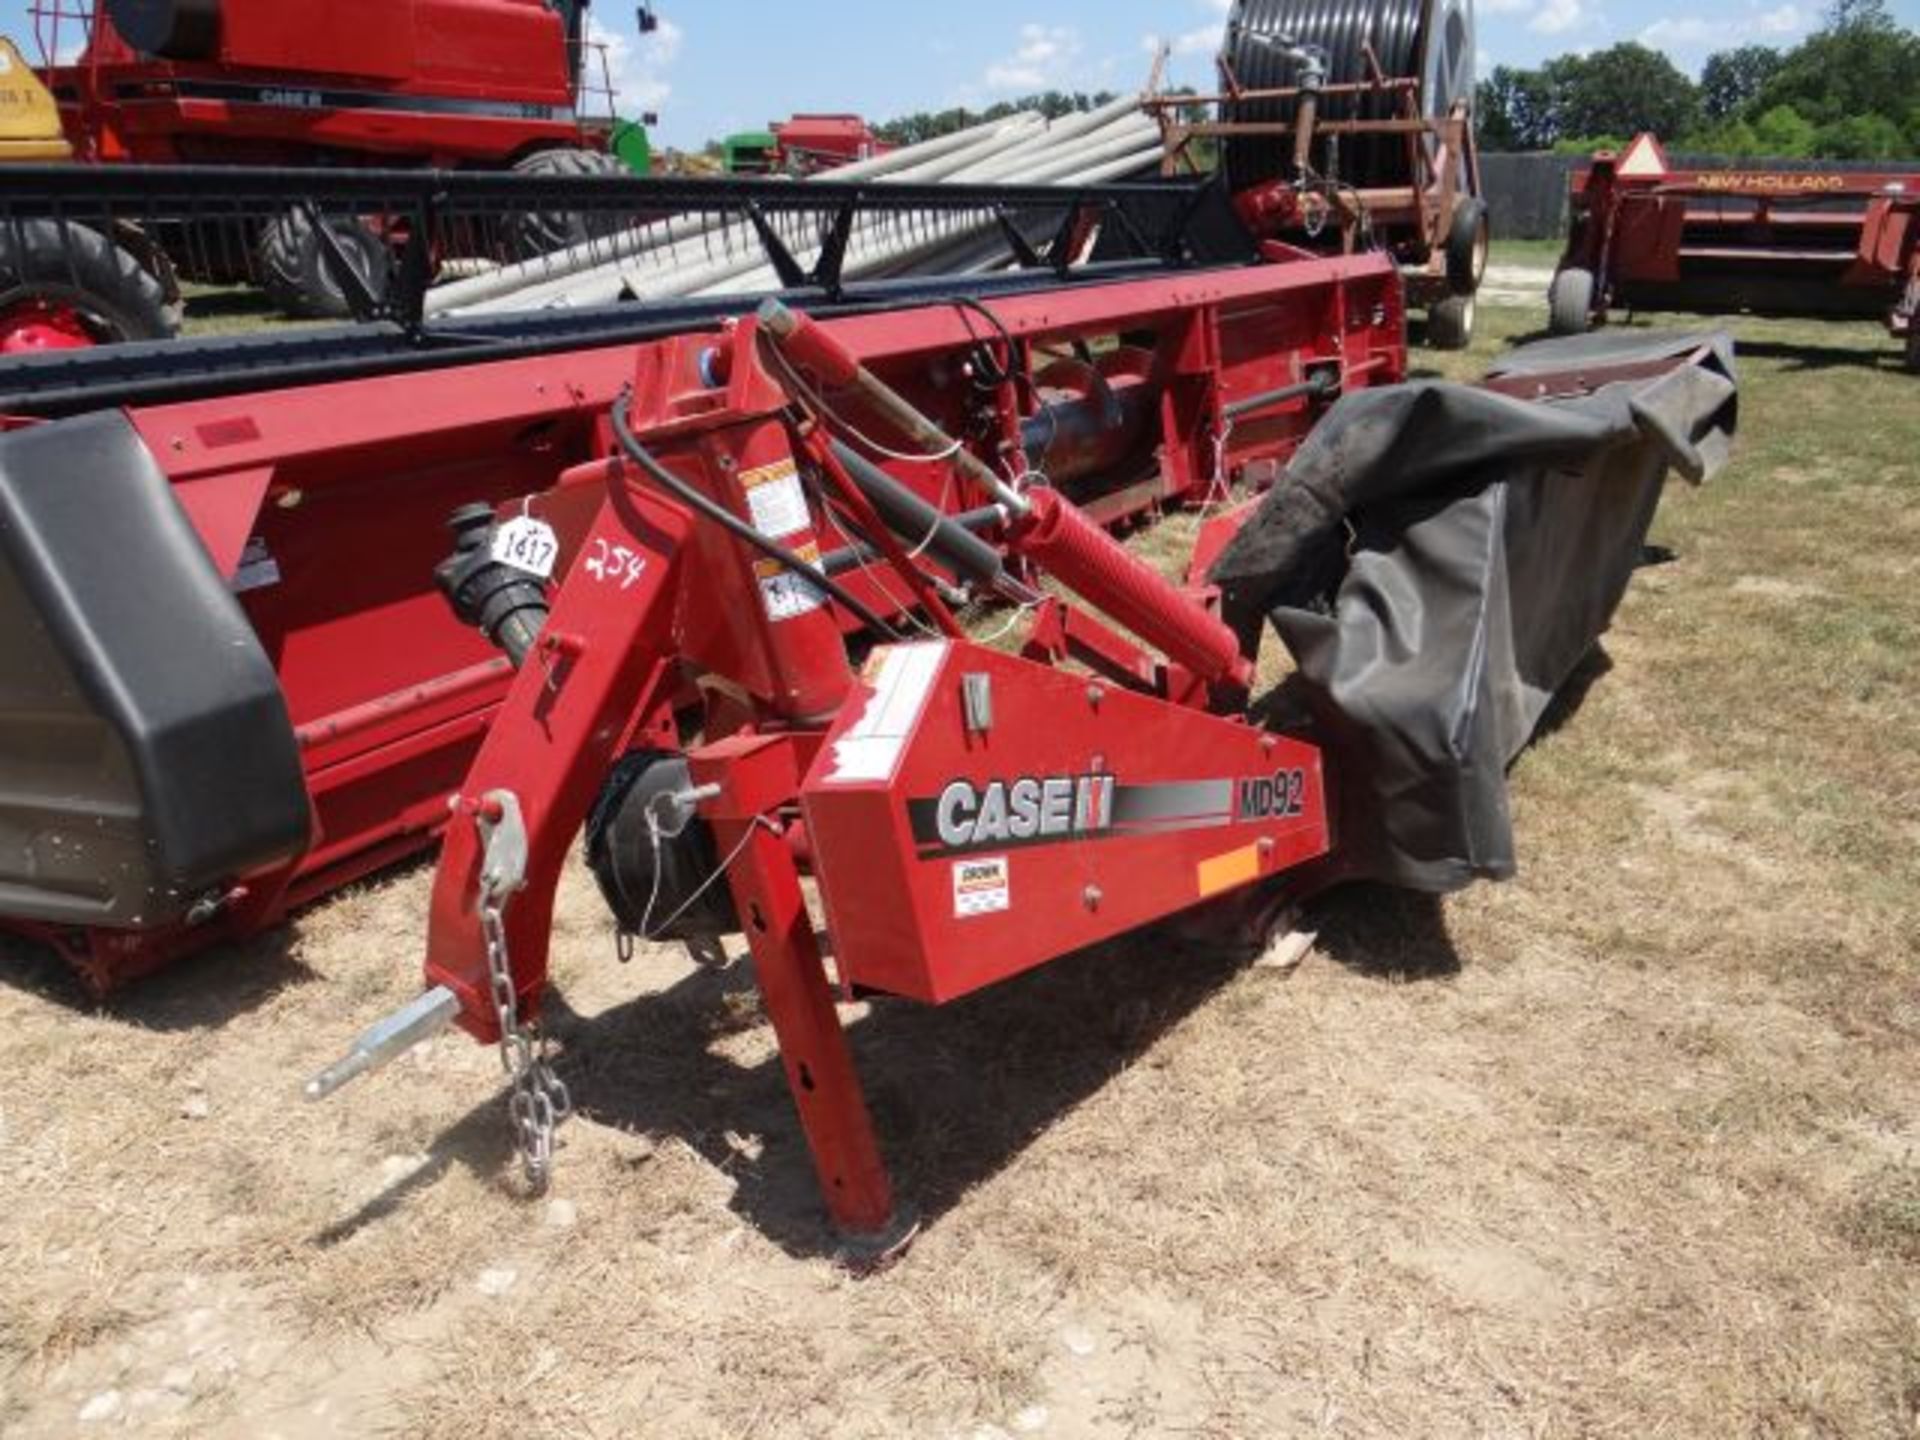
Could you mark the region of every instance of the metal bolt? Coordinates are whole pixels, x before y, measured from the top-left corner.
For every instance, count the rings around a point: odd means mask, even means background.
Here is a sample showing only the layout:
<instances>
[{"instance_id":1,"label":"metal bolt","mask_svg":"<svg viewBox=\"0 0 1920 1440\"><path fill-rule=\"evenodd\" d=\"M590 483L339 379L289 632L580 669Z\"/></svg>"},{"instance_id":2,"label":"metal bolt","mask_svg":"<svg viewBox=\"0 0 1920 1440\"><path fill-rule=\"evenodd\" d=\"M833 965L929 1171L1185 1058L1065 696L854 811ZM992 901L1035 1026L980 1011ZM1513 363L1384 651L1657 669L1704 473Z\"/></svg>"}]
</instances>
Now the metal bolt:
<instances>
[{"instance_id":1,"label":"metal bolt","mask_svg":"<svg viewBox=\"0 0 1920 1440\"><path fill-rule=\"evenodd\" d=\"M1096 684L1087 686L1086 697L1091 708L1098 709L1104 699L1105 691L1102 686Z\"/></svg>"},{"instance_id":2,"label":"metal bolt","mask_svg":"<svg viewBox=\"0 0 1920 1440\"><path fill-rule=\"evenodd\" d=\"M1083 890L1083 901L1088 911L1097 911L1103 899L1103 892L1099 886L1090 884Z\"/></svg>"},{"instance_id":3,"label":"metal bolt","mask_svg":"<svg viewBox=\"0 0 1920 1440\"><path fill-rule=\"evenodd\" d=\"M1270 860L1277 848L1275 840L1271 837L1262 837L1258 842L1257 847L1262 860Z\"/></svg>"},{"instance_id":4,"label":"metal bolt","mask_svg":"<svg viewBox=\"0 0 1920 1440\"><path fill-rule=\"evenodd\" d=\"M1266 735L1261 738L1261 747L1264 754L1272 754L1278 747L1278 737L1271 735Z\"/></svg>"}]
</instances>

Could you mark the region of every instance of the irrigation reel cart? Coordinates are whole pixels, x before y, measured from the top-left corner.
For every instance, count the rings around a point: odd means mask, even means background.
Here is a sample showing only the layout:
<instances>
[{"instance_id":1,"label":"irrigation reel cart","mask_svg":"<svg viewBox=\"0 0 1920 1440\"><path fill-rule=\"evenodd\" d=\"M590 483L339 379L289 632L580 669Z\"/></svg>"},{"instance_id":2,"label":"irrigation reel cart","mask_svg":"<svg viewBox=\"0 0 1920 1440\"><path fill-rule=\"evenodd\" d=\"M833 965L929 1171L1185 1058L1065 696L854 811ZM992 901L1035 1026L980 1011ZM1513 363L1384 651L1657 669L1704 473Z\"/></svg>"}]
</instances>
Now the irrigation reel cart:
<instances>
[{"instance_id":1,"label":"irrigation reel cart","mask_svg":"<svg viewBox=\"0 0 1920 1440\"><path fill-rule=\"evenodd\" d=\"M1167 171L1174 174L1200 167L1202 146L1215 146L1239 215L1255 234L1319 253L1349 253L1378 245L1401 265L1410 309L1427 311L1427 341L1438 349L1460 349L1469 344L1489 249L1488 211L1481 194L1472 118L1475 58L1472 0L1396 0L1361 7L1322 0L1235 0L1219 58L1219 94L1158 96L1149 103L1167 134Z\"/></svg>"},{"instance_id":2,"label":"irrigation reel cart","mask_svg":"<svg viewBox=\"0 0 1920 1440\"><path fill-rule=\"evenodd\" d=\"M1570 234L1549 293L1550 325L1554 334L1577 334L1605 322L1611 310L1626 308L1797 316L1882 318L1903 349L1906 368L1920 374L1920 169L1892 172L1764 169L1676 170L1652 135L1641 135L1622 155L1604 152L1573 178Z\"/></svg>"}]
</instances>

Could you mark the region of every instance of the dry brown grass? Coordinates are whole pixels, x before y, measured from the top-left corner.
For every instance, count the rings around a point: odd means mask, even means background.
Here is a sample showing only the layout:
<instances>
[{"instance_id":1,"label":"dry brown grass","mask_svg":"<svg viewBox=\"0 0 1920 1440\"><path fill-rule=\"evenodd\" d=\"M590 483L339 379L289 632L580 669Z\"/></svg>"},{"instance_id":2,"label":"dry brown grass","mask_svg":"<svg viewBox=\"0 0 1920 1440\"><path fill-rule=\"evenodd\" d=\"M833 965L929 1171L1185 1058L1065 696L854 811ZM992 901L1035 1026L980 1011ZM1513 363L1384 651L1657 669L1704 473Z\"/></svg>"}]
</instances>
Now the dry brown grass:
<instances>
[{"instance_id":1,"label":"dry brown grass","mask_svg":"<svg viewBox=\"0 0 1920 1440\"><path fill-rule=\"evenodd\" d=\"M1916 393L1909 378L1800 344L1886 348L1871 330L1752 323L1742 458L1715 488L1671 497L1657 536L1678 562L1643 572L1605 649L1614 666L1515 772L1522 876L1438 904L1371 890L1334 895L1316 909L1322 951L1291 978L1169 934L1069 960L939 1012L889 1006L849 1016L896 1178L929 1223L904 1265L858 1282L825 1261L809 1169L746 975L697 972L666 951L620 968L590 883L571 873L560 910L557 1028L583 1116L568 1130L556 1190L575 1218L519 1198L509 1176L492 1055L450 1037L319 1109L299 1104L297 1082L413 986L428 879L418 869L336 899L276 938L190 963L96 1013L44 961L12 954L0 1002L10 1064L0 1115L9 1196L0 1241L0 1428L26 1438L117 1430L186 1435L964 1436L1036 1425L1048 1436L1913 1436L1920 1407L1920 675ZM81 1426L81 1406L116 1389L117 1418ZM504 1296L481 1293L482 1271L514 1271Z\"/></svg>"}]
</instances>

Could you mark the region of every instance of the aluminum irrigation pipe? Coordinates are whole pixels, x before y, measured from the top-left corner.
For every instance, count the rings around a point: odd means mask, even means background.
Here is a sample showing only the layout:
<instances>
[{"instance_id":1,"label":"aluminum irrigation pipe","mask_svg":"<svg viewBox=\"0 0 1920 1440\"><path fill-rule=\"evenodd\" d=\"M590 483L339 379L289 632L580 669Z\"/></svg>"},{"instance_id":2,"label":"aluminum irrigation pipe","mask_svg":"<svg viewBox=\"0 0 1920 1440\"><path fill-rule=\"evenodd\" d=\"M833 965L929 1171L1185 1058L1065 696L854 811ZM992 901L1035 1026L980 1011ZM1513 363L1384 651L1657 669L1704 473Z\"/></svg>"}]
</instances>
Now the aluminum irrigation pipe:
<instances>
[{"instance_id":1,"label":"aluminum irrigation pipe","mask_svg":"<svg viewBox=\"0 0 1920 1440\"><path fill-rule=\"evenodd\" d=\"M643 299L777 289L778 277L743 224L722 217L694 216L651 227L608 259L605 241L564 252L566 261L589 253L597 263L570 270L539 261L437 290L430 302L433 313L480 313L609 304L629 293ZM1162 157L1159 128L1138 115L1138 99L1126 99L1052 127L1037 138L1062 139L1065 144L1035 145L1034 123L979 127L968 145L953 147L926 168L947 169L959 160L988 155L970 167L977 177L999 183L1095 184L1144 169ZM843 272L856 277L950 247L957 241L990 229L992 217L955 215L930 222L895 216L862 217L849 241ZM805 221L777 215L772 221L803 264L819 255L817 237ZM823 173L822 179L838 179L861 166ZM1105 113L1118 118L1094 122Z\"/></svg>"},{"instance_id":2,"label":"aluminum irrigation pipe","mask_svg":"<svg viewBox=\"0 0 1920 1440\"><path fill-rule=\"evenodd\" d=\"M659 225L632 228L434 288L426 307L431 315L461 309L526 288L619 263L631 257L710 232L720 223L711 216L672 217ZM896 181L941 178L978 157L987 147L1025 137L1038 127L1038 118L1025 115L969 128L811 177L836 183L878 178Z\"/></svg>"}]
</instances>

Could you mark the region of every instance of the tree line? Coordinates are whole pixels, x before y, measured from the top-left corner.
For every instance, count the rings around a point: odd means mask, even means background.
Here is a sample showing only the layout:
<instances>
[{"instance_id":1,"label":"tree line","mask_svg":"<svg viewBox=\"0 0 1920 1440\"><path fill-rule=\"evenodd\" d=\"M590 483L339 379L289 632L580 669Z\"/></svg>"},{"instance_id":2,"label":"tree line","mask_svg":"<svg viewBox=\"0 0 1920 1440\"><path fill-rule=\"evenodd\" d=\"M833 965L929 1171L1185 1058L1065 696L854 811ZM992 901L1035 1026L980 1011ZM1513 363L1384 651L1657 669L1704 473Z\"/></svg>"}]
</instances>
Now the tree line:
<instances>
[{"instance_id":1,"label":"tree line","mask_svg":"<svg viewBox=\"0 0 1920 1440\"><path fill-rule=\"evenodd\" d=\"M1480 146L1489 151L1559 150L1580 153L1619 147L1643 130L1654 131L1672 150L1706 154L1875 160L1920 157L1920 36L1894 22L1883 0L1835 0L1820 29L1789 50L1750 44L1711 55L1697 83L1656 50L1629 41L1591 54L1562 56L1534 69L1499 66L1478 86L1476 121Z\"/></svg>"}]
</instances>

